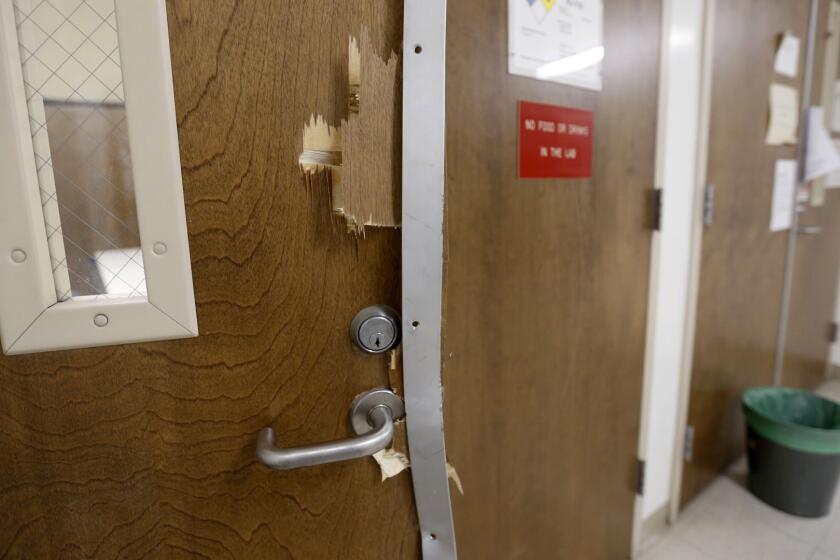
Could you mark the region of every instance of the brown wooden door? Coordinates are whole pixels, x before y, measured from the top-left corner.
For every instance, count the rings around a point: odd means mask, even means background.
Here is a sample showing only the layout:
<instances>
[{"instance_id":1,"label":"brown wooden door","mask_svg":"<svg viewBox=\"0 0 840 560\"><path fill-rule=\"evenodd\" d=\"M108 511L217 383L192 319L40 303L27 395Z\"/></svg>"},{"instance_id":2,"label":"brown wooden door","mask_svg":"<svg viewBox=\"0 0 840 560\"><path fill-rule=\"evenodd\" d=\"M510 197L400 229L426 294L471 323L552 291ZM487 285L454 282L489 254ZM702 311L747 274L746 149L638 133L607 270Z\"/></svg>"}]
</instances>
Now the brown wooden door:
<instances>
[{"instance_id":1,"label":"brown wooden door","mask_svg":"<svg viewBox=\"0 0 840 560\"><path fill-rule=\"evenodd\" d=\"M654 181L659 50L660 4L657 0L606 0L604 91L594 92L507 74L507 1L463 0L449 3L447 73L446 303L444 309L444 386L447 453L462 479L465 495L452 495L459 554L464 558L619 559L630 552L640 408L651 235L649 204ZM594 173L591 180L518 180L517 175L518 99L594 111Z\"/></svg>"},{"instance_id":2,"label":"brown wooden door","mask_svg":"<svg viewBox=\"0 0 840 560\"><path fill-rule=\"evenodd\" d=\"M727 465L743 453L743 421L740 411L740 393L749 386L772 385L787 239L787 232L769 232L774 166L776 159L796 159L796 146L768 146L765 142L768 113L768 91L771 83L787 84L802 91L803 50L796 80L773 73L773 59L779 35L788 29L804 41L807 36L809 3L798 0L746 0L735 2L717 2L716 15L707 181L715 186L714 224L705 228L703 235L693 363L687 424L694 429L693 458L684 465L681 499L685 504L711 482Z\"/></svg>"},{"instance_id":3,"label":"brown wooden door","mask_svg":"<svg viewBox=\"0 0 840 560\"><path fill-rule=\"evenodd\" d=\"M255 462L255 436L263 426L274 426L284 447L348 436L347 408L355 394L388 383L387 358L363 355L348 342L348 323L362 306L377 303L399 306L399 231L369 228L362 239L346 234L343 226L327 227L300 178L298 164L303 126L315 112L334 122L346 115L348 34L358 36L365 25L378 52L384 54L401 46L402 4L391 0L359 0L351 3L236 0L172 0L167 5L192 261L201 336L191 340L0 358L0 554L5 558L266 558L325 559L418 558L419 542L409 477L403 475L382 484L378 467L369 459L282 473L271 471Z\"/></svg>"}]
</instances>

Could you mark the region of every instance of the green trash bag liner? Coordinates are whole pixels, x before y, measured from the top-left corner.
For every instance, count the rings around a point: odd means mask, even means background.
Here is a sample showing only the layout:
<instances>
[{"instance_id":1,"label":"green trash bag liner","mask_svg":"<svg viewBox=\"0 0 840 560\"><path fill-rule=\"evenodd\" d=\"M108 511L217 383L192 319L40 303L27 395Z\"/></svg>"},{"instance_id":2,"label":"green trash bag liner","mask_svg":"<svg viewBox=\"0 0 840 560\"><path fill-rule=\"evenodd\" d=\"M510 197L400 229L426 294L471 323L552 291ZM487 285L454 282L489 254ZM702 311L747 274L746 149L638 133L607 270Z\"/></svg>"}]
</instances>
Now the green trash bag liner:
<instances>
[{"instance_id":1,"label":"green trash bag liner","mask_svg":"<svg viewBox=\"0 0 840 560\"><path fill-rule=\"evenodd\" d=\"M757 387L745 391L742 397L743 410L749 426L764 437L781 445L808 453L825 454L840 454L840 405L810 392L795 389L775 387Z\"/></svg>"}]
</instances>

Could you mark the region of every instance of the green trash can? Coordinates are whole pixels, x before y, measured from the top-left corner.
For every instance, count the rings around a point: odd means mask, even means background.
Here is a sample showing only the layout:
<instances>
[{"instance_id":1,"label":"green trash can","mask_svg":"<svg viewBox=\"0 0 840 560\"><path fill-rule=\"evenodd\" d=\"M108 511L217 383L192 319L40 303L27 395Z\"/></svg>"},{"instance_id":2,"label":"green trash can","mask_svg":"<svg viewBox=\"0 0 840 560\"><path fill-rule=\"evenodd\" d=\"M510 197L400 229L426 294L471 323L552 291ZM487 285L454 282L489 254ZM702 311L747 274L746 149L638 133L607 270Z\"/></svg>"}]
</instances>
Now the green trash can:
<instances>
[{"instance_id":1,"label":"green trash can","mask_svg":"<svg viewBox=\"0 0 840 560\"><path fill-rule=\"evenodd\" d=\"M840 474L840 405L810 392L780 387L759 387L747 390L741 399L747 426L747 446L749 469L749 490L757 497L773 507L796 516L815 518L829 514Z\"/></svg>"}]
</instances>

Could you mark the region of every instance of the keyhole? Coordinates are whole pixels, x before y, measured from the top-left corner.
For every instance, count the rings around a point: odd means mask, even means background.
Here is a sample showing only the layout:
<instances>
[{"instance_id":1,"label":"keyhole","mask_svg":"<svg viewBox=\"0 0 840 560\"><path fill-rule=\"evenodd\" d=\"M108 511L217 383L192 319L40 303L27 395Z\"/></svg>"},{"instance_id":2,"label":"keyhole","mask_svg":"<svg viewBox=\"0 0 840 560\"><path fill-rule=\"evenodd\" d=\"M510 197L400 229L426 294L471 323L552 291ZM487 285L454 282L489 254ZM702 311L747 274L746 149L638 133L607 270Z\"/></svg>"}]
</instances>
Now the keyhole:
<instances>
[{"instance_id":1,"label":"keyhole","mask_svg":"<svg viewBox=\"0 0 840 560\"><path fill-rule=\"evenodd\" d=\"M379 354L387 351L399 344L399 317L392 309L381 306L372 306L362 310L356 315L351 323L350 337L357 347L368 353Z\"/></svg>"},{"instance_id":2,"label":"keyhole","mask_svg":"<svg viewBox=\"0 0 840 560\"><path fill-rule=\"evenodd\" d=\"M374 351L380 351L384 350L388 341L387 336L383 333L379 331L374 331L368 338L368 346L369 350Z\"/></svg>"}]
</instances>

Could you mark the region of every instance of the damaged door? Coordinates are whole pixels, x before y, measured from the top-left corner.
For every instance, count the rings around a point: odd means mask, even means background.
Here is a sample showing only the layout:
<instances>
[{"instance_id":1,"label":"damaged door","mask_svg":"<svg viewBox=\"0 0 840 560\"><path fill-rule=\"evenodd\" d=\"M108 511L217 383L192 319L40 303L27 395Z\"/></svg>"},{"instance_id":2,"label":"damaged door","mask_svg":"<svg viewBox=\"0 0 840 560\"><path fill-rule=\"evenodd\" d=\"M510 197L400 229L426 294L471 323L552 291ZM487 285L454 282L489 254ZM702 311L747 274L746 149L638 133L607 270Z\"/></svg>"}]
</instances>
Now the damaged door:
<instances>
[{"instance_id":1,"label":"damaged door","mask_svg":"<svg viewBox=\"0 0 840 560\"><path fill-rule=\"evenodd\" d=\"M167 6L179 134L200 334L196 339L0 358L0 509L0 550L9 558L359 558L418 558L420 546L410 480L406 473L383 481L383 470L370 458L283 472L268 469L255 456L256 436L265 427L273 428L276 448L290 448L355 436L347 414L356 396L381 386L402 393L398 354L368 353L353 346L347 330L359 310L373 303L400 308L399 164L401 1L311 2L169 0ZM368 416L372 428L388 429L378 412ZM404 467L397 452L386 462L396 473ZM329 141L326 146L312 139L320 134ZM394 426L398 446L403 425Z\"/></svg>"}]
</instances>

